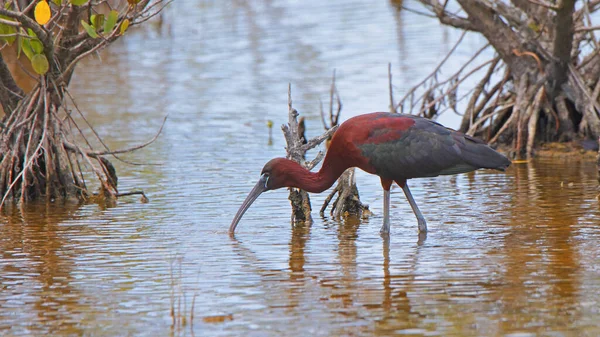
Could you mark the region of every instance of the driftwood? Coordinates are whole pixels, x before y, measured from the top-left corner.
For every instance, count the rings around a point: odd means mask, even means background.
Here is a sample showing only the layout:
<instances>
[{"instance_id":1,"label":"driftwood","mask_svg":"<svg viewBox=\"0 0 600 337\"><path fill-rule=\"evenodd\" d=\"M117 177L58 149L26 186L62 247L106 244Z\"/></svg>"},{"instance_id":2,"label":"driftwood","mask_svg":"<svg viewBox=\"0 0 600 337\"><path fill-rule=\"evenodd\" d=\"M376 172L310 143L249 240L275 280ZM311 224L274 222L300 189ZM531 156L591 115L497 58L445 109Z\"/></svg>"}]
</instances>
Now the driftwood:
<instances>
[{"instance_id":1,"label":"driftwood","mask_svg":"<svg viewBox=\"0 0 600 337\"><path fill-rule=\"evenodd\" d=\"M511 0L507 1L493 0L417 0L426 8L427 12L407 8L406 2L398 6L421 15L438 18L441 23L463 30L481 33L489 42L459 69L445 77L441 71L446 62L463 42L464 33L431 74L406 93L397 103L395 109L434 118L449 109L462 115L460 131L486 139L491 144L509 146L516 157L532 156L536 143L551 141L567 141L577 137L596 140L600 135L600 45L593 33L600 28L592 24L592 15L600 9L600 2L596 0L584 0L581 6L575 7L575 0L565 0L557 2ZM481 76L474 88L467 86L464 80L473 76ZM496 54L490 59L483 58L481 53L492 47ZM466 107L463 113L456 110L456 103L463 101Z\"/></svg>"},{"instance_id":2,"label":"driftwood","mask_svg":"<svg viewBox=\"0 0 600 337\"><path fill-rule=\"evenodd\" d=\"M334 197L337 197L332 205L330 213L334 218L338 219L343 216L349 215L356 216L367 216L371 214L367 205L361 202L355 179L355 168L349 168L340 176L335 187L325 200L320 210L320 215L323 216L326 209ZM329 102L329 109L327 119L321 102L320 109L321 117L325 130L328 131L339 125L339 118L342 108L342 104L340 96L335 83L335 70L334 70L330 89ZM336 110L334 113L334 101L336 106ZM393 99L390 94L390 99ZM327 123L326 119L330 120ZM330 145L328 140L327 145Z\"/></svg>"},{"instance_id":3,"label":"driftwood","mask_svg":"<svg viewBox=\"0 0 600 337\"><path fill-rule=\"evenodd\" d=\"M288 125L282 125L282 129L286 140L287 145L286 150L288 159L293 160L309 170L315 167L324 157L324 153L319 151L316 157L310 161L306 161L305 156L307 151L317 146L330 137L338 127L333 127L320 136L307 140L303 139L302 131L299 126L298 117L299 113L292 106L291 89L291 85L288 86L288 112L289 118ZM292 224L298 221L305 222L312 222L310 197L307 192L296 188L290 188L290 193L289 198L292 208Z\"/></svg>"}]
</instances>

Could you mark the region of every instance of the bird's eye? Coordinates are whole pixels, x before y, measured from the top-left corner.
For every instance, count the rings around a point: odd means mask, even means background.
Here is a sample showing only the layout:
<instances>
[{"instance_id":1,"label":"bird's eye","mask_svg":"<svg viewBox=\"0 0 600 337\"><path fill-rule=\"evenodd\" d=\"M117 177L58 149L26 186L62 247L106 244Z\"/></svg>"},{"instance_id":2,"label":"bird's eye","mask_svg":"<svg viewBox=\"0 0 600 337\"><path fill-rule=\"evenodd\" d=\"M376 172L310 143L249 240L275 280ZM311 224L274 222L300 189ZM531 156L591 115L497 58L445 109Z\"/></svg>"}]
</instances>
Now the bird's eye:
<instances>
[{"instance_id":1,"label":"bird's eye","mask_svg":"<svg viewBox=\"0 0 600 337\"><path fill-rule=\"evenodd\" d=\"M268 173L265 173L261 176L263 176L264 182L264 187L267 188L268 188L269 175Z\"/></svg>"}]
</instances>

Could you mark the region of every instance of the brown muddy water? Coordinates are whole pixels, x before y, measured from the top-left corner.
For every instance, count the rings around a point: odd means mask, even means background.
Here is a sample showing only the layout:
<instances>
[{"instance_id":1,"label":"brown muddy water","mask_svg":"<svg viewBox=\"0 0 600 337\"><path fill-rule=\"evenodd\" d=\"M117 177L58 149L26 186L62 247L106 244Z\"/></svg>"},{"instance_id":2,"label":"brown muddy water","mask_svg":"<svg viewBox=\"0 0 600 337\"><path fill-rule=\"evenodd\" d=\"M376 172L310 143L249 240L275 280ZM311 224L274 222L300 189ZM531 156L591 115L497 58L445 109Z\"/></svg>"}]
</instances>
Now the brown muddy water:
<instances>
[{"instance_id":1,"label":"brown muddy water","mask_svg":"<svg viewBox=\"0 0 600 337\"><path fill-rule=\"evenodd\" d=\"M115 207L34 205L21 212L10 212L0 218L0 336L384 336L397 335L480 336L600 336L600 211L594 163L574 160L537 161L514 165L505 173L482 171L471 174L415 180L410 185L431 229L426 237L418 237L415 219L399 188L392 191L392 235L386 242L378 234L382 221L382 195L377 178L360 172L357 176L361 197L375 213L368 219L336 220L313 213L314 224L292 227L286 190L264 194L245 215L233 240L226 234L231 219L268 158L284 155L284 139L276 126L272 145L268 142L267 119L281 126L287 119L287 84L292 82L295 105L307 118L310 136L320 133L319 99L327 100L331 70L337 68L339 89L344 103L343 119L365 112L388 109L387 62L391 62L398 96L429 73L461 34L409 12L397 12L387 1L175 1L165 14L163 25L153 24L131 33L78 71L71 87L86 115L113 149L149 140L167 113L170 117L160 139L150 147L125 157L129 161L161 165L132 166L116 161L121 191L144 189L151 201L144 205L134 197L124 197ZM485 41L470 34L449 67L459 66ZM456 127L460 118L449 113L441 122ZM317 209L326 194L311 196ZM406 5L417 9L419 5L407 0Z\"/></svg>"}]
</instances>

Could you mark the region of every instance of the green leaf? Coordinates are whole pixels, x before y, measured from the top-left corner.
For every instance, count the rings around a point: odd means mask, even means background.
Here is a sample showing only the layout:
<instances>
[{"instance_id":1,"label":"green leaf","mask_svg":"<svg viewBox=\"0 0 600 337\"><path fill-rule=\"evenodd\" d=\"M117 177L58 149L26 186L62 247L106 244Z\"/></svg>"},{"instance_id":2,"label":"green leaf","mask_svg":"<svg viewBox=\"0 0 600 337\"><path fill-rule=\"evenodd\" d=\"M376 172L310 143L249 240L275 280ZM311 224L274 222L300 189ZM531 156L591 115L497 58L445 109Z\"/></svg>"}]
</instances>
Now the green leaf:
<instances>
[{"instance_id":1,"label":"green leaf","mask_svg":"<svg viewBox=\"0 0 600 337\"><path fill-rule=\"evenodd\" d=\"M81 23L84 28L90 37L94 38L98 38L99 36L94 28L87 23L83 20L81 20Z\"/></svg>"},{"instance_id":2,"label":"green leaf","mask_svg":"<svg viewBox=\"0 0 600 337\"><path fill-rule=\"evenodd\" d=\"M104 23L103 31L106 35L111 33L115 26L118 19L118 13L116 10L112 10L108 15Z\"/></svg>"},{"instance_id":3,"label":"green leaf","mask_svg":"<svg viewBox=\"0 0 600 337\"><path fill-rule=\"evenodd\" d=\"M22 51L22 48L23 38L21 38L19 37L17 41L18 41L17 44L17 59L19 59Z\"/></svg>"},{"instance_id":4,"label":"green leaf","mask_svg":"<svg viewBox=\"0 0 600 337\"><path fill-rule=\"evenodd\" d=\"M32 66L35 72L41 75L42 75L46 74L49 69L49 64L47 59L45 55L43 54L35 54L31 60Z\"/></svg>"},{"instance_id":5,"label":"green leaf","mask_svg":"<svg viewBox=\"0 0 600 337\"><path fill-rule=\"evenodd\" d=\"M97 14L99 15L95 15L93 20L89 20L92 24L93 22L94 30L98 31L98 29L104 26L104 14Z\"/></svg>"},{"instance_id":6,"label":"green leaf","mask_svg":"<svg viewBox=\"0 0 600 337\"><path fill-rule=\"evenodd\" d=\"M9 35L17 33L15 27L6 24L0 23L0 34L3 35ZM11 44L15 41L16 37L17 36L5 36L0 38L0 40L6 41L9 45Z\"/></svg>"},{"instance_id":7,"label":"green leaf","mask_svg":"<svg viewBox=\"0 0 600 337\"><path fill-rule=\"evenodd\" d=\"M26 56L31 60L32 58L35 54L31 45L30 40L31 39L25 38L21 38L22 42L22 49Z\"/></svg>"},{"instance_id":8,"label":"green leaf","mask_svg":"<svg viewBox=\"0 0 600 337\"><path fill-rule=\"evenodd\" d=\"M62 0L52 0L52 2L58 6L61 6L62 4Z\"/></svg>"},{"instance_id":9,"label":"green leaf","mask_svg":"<svg viewBox=\"0 0 600 337\"><path fill-rule=\"evenodd\" d=\"M35 38L29 41L32 49L35 54L40 54L42 53L44 48L43 45L39 39Z\"/></svg>"},{"instance_id":10,"label":"green leaf","mask_svg":"<svg viewBox=\"0 0 600 337\"><path fill-rule=\"evenodd\" d=\"M76 6L81 6L87 3L89 1L87 0L69 0L70 3Z\"/></svg>"},{"instance_id":11,"label":"green leaf","mask_svg":"<svg viewBox=\"0 0 600 337\"><path fill-rule=\"evenodd\" d=\"M29 36L33 38L37 38L37 36L34 31L30 28L28 28L27 31Z\"/></svg>"}]
</instances>

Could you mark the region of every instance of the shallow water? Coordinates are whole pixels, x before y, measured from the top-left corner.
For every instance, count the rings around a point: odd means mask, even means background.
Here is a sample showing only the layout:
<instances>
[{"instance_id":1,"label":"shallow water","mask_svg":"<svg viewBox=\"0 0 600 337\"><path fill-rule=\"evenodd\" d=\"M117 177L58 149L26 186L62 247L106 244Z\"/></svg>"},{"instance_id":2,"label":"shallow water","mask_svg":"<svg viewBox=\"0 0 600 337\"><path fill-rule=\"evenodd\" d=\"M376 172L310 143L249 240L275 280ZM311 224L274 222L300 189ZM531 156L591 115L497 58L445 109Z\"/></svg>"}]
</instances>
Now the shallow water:
<instances>
[{"instance_id":1,"label":"shallow water","mask_svg":"<svg viewBox=\"0 0 600 337\"><path fill-rule=\"evenodd\" d=\"M287 120L287 84L292 82L294 104L307 119L309 136L320 134L319 99L327 101L331 72L336 67L344 119L365 112L388 109L387 63L391 61L398 96L431 71L460 35L409 12L398 13L387 2L345 1L248 1L242 2L178 1L166 12L164 24L136 31L101 54L102 62L88 60L74 78L72 90L86 116L113 149L148 141L168 113L169 119L161 137L148 148L123 157L127 160L161 165L131 166L115 160L121 192L142 188L151 200L145 205L134 197L121 198L116 207L61 205L32 205L22 212L10 211L0 221L0 334L10 336L152 336L411 335L503 335L594 336L600 334L600 211L594 163L569 160L537 161L514 165L505 173L487 171L410 181L411 189L431 228L427 237L418 237L415 219L399 188L392 190L392 233L389 242L380 238L382 195L378 178L359 172L357 176L361 197L375 214L369 218L338 221L313 212L314 224L292 227L286 190L264 194L243 217L234 240L227 235L228 225L268 158L284 155L284 139L276 126L269 146L267 119L279 126ZM459 64L483 42L471 35L453 63ZM327 194L310 196L317 209ZM448 114L443 123L456 126L459 118Z\"/></svg>"}]
</instances>

